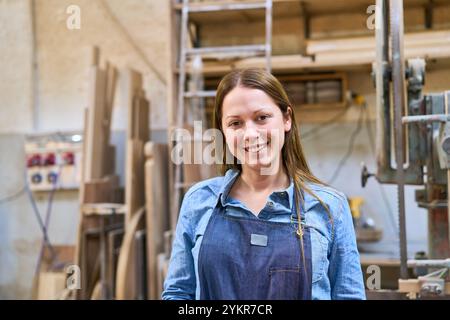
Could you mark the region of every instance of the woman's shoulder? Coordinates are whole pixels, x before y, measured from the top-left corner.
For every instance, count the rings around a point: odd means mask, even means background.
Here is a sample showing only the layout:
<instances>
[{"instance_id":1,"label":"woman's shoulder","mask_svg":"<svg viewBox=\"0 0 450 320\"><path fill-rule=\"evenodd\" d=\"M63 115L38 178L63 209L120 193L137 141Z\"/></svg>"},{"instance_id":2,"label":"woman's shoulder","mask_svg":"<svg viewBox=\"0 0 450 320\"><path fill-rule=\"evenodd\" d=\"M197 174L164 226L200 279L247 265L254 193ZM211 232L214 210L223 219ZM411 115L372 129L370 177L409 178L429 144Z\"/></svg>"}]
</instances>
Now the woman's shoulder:
<instances>
[{"instance_id":1,"label":"woman's shoulder","mask_svg":"<svg viewBox=\"0 0 450 320\"><path fill-rule=\"evenodd\" d=\"M223 182L224 178L223 176L220 176L208 179L196 183L192 186L189 189L186 193L184 197L184 201L193 204L198 204L203 205L207 202L216 200Z\"/></svg>"},{"instance_id":2,"label":"woman's shoulder","mask_svg":"<svg viewBox=\"0 0 450 320\"><path fill-rule=\"evenodd\" d=\"M339 201L342 201L347 199L347 198L344 193L330 186L317 183L308 183L308 186L311 190L324 196L324 197Z\"/></svg>"},{"instance_id":3,"label":"woman's shoulder","mask_svg":"<svg viewBox=\"0 0 450 320\"><path fill-rule=\"evenodd\" d=\"M316 183L307 183L307 185L313 193L323 201L327 206L331 212L334 216L340 216L344 210L345 206L348 205L348 201L346 195L342 192L330 186ZM312 201L320 202L314 197Z\"/></svg>"}]
</instances>

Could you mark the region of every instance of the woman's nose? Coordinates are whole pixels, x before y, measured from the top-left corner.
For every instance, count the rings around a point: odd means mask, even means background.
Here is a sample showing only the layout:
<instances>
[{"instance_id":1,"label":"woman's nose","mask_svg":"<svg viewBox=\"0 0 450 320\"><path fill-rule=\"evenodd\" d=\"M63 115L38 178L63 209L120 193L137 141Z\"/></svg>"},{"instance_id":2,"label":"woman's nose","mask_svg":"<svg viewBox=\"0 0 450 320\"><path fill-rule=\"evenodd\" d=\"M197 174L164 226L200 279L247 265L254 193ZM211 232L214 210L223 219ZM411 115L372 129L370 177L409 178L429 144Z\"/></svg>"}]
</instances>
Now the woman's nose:
<instances>
[{"instance_id":1,"label":"woman's nose","mask_svg":"<svg viewBox=\"0 0 450 320\"><path fill-rule=\"evenodd\" d=\"M259 137L259 133L255 125L251 123L247 123L249 124L246 124L244 134L244 141L248 142L252 143L250 142L256 141Z\"/></svg>"}]
</instances>

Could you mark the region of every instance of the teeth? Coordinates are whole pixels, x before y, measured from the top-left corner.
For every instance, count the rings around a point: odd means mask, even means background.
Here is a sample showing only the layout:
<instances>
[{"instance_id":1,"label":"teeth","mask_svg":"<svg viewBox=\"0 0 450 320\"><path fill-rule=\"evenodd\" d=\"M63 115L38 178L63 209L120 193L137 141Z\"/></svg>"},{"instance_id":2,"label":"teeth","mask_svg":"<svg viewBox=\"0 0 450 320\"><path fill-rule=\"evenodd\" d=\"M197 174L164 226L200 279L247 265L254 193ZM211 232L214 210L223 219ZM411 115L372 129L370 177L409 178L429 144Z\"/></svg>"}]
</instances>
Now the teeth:
<instances>
[{"instance_id":1,"label":"teeth","mask_svg":"<svg viewBox=\"0 0 450 320\"><path fill-rule=\"evenodd\" d=\"M265 148L268 144L269 143L264 143L266 144L257 145L244 148L245 150L245 151L249 152L256 153L260 151Z\"/></svg>"}]
</instances>

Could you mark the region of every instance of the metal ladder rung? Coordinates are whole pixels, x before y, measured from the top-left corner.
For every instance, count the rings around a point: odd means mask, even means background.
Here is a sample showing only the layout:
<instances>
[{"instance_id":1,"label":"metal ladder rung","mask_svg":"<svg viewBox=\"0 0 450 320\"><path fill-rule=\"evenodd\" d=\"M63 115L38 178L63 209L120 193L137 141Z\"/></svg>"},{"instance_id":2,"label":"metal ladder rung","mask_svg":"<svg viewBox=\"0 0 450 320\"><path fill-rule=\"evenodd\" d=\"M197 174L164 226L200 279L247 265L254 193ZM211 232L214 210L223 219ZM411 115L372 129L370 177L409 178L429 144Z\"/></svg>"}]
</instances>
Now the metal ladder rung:
<instances>
[{"instance_id":1,"label":"metal ladder rung","mask_svg":"<svg viewBox=\"0 0 450 320\"><path fill-rule=\"evenodd\" d=\"M266 9L266 2L261 2L259 3L228 3L206 4L190 5L188 8L188 12L193 13L201 13L210 12L223 11L227 10L230 11L245 10Z\"/></svg>"},{"instance_id":2,"label":"metal ladder rung","mask_svg":"<svg viewBox=\"0 0 450 320\"><path fill-rule=\"evenodd\" d=\"M266 45L242 45L238 46L214 47L193 48L185 50L187 55L208 55L219 54L217 55L223 54L246 53L265 53L268 49Z\"/></svg>"},{"instance_id":3,"label":"metal ladder rung","mask_svg":"<svg viewBox=\"0 0 450 320\"><path fill-rule=\"evenodd\" d=\"M215 97L216 93L215 89L210 91L193 91L185 92L184 95L185 98L202 98L211 97Z\"/></svg>"}]
</instances>

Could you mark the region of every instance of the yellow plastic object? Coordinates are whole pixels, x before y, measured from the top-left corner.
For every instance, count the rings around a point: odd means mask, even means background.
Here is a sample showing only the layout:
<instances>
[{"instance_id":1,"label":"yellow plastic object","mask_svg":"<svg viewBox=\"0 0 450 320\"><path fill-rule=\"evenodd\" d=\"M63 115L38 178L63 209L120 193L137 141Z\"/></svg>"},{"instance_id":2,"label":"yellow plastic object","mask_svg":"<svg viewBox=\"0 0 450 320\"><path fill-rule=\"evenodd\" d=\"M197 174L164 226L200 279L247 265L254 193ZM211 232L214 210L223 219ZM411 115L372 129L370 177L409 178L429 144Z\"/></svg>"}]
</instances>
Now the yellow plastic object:
<instances>
[{"instance_id":1,"label":"yellow plastic object","mask_svg":"<svg viewBox=\"0 0 450 320\"><path fill-rule=\"evenodd\" d=\"M360 197L354 197L349 199L349 203L352 215L354 219L359 219L361 216L361 206L364 202L364 198Z\"/></svg>"},{"instance_id":2,"label":"yellow plastic object","mask_svg":"<svg viewBox=\"0 0 450 320\"><path fill-rule=\"evenodd\" d=\"M361 95L356 95L354 98L354 100L357 105L361 105L365 104L366 100L365 102L365 97Z\"/></svg>"}]
</instances>

